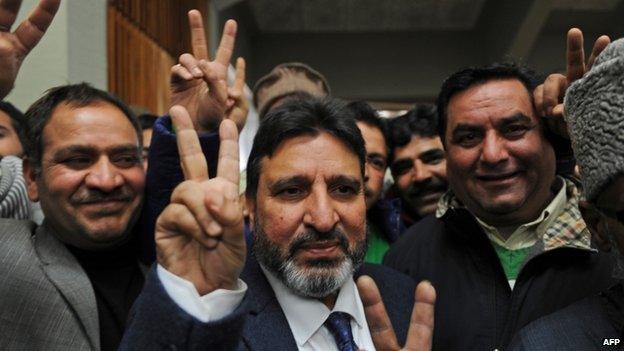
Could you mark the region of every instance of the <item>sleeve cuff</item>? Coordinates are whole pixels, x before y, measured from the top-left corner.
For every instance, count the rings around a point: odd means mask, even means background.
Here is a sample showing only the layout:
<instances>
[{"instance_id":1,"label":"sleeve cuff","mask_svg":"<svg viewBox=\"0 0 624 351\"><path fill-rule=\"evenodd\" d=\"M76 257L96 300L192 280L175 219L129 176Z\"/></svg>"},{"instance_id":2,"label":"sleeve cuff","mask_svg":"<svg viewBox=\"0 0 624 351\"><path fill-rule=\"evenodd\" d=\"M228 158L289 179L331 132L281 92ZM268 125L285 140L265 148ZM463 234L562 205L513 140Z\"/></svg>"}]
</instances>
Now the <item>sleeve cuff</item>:
<instances>
[{"instance_id":1,"label":"sleeve cuff","mask_svg":"<svg viewBox=\"0 0 624 351\"><path fill-rule=\"evenodd\" d=\"M232 313L241 303L247 290L247 285L239 278L235 290L218 289L201 297L192 283L171 273L158 263L157 268L158 277L170 298L184 311L200 321L204 323L215 321L223 318Z\"/></svg>"}]
</instances>

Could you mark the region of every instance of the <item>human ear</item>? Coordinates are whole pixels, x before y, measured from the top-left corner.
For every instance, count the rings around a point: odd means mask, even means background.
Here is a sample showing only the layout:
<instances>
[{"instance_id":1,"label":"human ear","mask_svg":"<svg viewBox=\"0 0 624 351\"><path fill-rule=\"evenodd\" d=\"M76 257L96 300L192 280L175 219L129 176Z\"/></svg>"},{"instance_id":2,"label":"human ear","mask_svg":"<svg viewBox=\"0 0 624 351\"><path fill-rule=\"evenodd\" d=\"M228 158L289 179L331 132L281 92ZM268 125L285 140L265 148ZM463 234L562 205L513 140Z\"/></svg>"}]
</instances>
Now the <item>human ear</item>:
<instances>
[{"instance_id":1,"label":"human ear","mask_svg":"<svg viewBox=\"0 0 624 351\"><path fill-rule=\"evenodd\" d=\"M37 182L37 173L34 166L28 158L23 158L23 173L26 184L28 196L31 201L35 202L39 201L38 187Z\"/></svg>"}]
</instances>

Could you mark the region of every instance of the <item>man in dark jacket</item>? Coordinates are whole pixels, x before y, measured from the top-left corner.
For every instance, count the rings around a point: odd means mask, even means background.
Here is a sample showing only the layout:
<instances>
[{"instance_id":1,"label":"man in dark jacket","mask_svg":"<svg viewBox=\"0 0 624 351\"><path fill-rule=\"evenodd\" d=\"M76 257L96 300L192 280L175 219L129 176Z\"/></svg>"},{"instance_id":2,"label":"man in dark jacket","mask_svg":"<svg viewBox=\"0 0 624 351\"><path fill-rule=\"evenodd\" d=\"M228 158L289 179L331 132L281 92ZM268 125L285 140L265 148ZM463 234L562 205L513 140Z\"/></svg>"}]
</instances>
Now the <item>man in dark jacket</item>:
<instances>
[{"instance_id":1,"label":"man in dark jacket","mask_svg":"<svg viewBox=\"0 0 624 351\"><path fill-rule=\"evenodd\" d=\"M438 292L434 350L483 350L504 349L517 331L529 322L607 288L612 282L610 275L611 260L591 247L590 235L578 209L579 191L574 182L555 175L555 152L536 113L531 94L537 84L530 71L513 65L495 64L487 67L463 70L452 75L444 82L438 100L439 128L446 152L447 176L451 190L441 198L435 216L427 217L407 231L388 252L385 263L412 276L415 280L430 279Z\"/></svg>"},{"instance_id":2,"label":"man in dark jacket","mask_svg":"<svg viewBox=\"0 0 624 351\"><path fill-rule=\"evenodd\" d=\"M622 340L624 329L624 287L622 283L624 276L624 145L621 138L624 128L624 89L620 80L624 72L624 38L609 45L600 55L589 72L571 85L565 96L565 116L576 158L581 170L581 176L588 202L582 204L583 216L595 234L602 250L619 250L616 267L612 275L620 281L616 285L600 293L577 302L562 310L545 317L529 325L518 334L510 348L514 350L605 349L621 350L624 345ZM576 77L554 74L549 77L550 81L564 82L569 78L573 81ZM577 30L571 30L569 36L579 38L581 32ZM552 89L556 93L565 90L566 85L558 84L563 89ZM551 101L556 101L560 95L556 94ZM579 72L585 72L583 66Z\"/></svg>"},{"instance_id":3,"label":"man in dark jacket","mask_svg":"<svg viewBox=\"0 0 624 351\"><path fill-rule=\"evenodd\" d=\"M379 341L387 345L389 332L370 334L368 326L375 331L388 330L390 320L401 340L407 337L414 284L410 278L381 266L362 265L366 247L363 181L365 162L364 143L350 111L337 101L290 101L269 114L262 123L249 158L246 196L254 231L253 248L248 258L242 231L242 211L238 195L239 172L237 131L231 109L224 99L213 99L214 106L203 113L178 106L171 109L174 134L167 117L155 130L152 153L160 156L150 161L150 168L159 169L167 163L175 165L166 179L147 175L161 192L155 195L157 199L176 185L171 201L160 215L155 228L159 263L148 279L121 349L155 349L166 345L179 349L290 349L299 348L325 350L359 346L371 350ZM207 66L226 66L229 59L217 52L216 60L208 63L188 54L178 68L179 78L202 80L209 95L219 91L219 79L210 74ZM426 307L425 320L410 323L424 325L430 336L418 339L430 344L435 293L428 283L420 284L419 309ZM210 179L206 159L215 151L203 139L215 137L201 125L210 125L224 117L218 132L218 161L215 179ZM202 26L197 13L191 10L190 17L194 37L195 55L206 57ZM236 27L232 20L225 24L226 42L232 43ZM387 300L388 316L382 318L381 297ZM161 200L146 205L160 213ZM370 275L371 279L359 278L357 289L353 278L362 274ZM192 77L193 68L201 68L202 77ZM235 90L241 89L244 81L236 79ZM175 179L186 180L177 185ZM407 343L414 344L414 336Z\"/></svg>"},{"instance_id":4,"label":"man in dark jacket","mask_svg":"<svg viewBox=\"0 0 624 351\"><path fill-rule=\"evenodd\" d=\"M246 194L254 231L253 251L244 267L245 247L242 232L242 213L238 200L238 171L236 133L233 123L225 121L219 131L221 137L217 177L208 181L208 168L203 164L198 139L191 143L181 140L192 131L190 119L181 107L174 107L172 111L186 181L180 184L173 193L171 203L160 216L156 228L159 266L148 281L135 310L135 314L122 348L152 348L158 345L174 345L178 348L189 349L207 347L202 343L215 335L208 348L275 349L346 350L341 344L345 342L367 349L379 345L368 328L376 332L380 329L365 318L364 308L383 297L386 302L389 320L402 341L408 334L414 284L408 277L378 265L361 265L366 250L365 223L365 203L363 193L364 143L352 118L338 118L349 115L349 111L335 101L312 101L287 103L267 116L255 140L248 166L249 174ZM354 276L369 275L380 288L376 299L367 298L371 289L357 290L354 280ZM339 330L350 331L347 340L334 334ZM217 325L227 330L227 334L212 333ZM432 288L424 282L429 295L428 306L432 304ZM332 327L338 315L342 319L343 327ZM246 319L244 328L240 319Z\"/></svg>"}]
</instances>

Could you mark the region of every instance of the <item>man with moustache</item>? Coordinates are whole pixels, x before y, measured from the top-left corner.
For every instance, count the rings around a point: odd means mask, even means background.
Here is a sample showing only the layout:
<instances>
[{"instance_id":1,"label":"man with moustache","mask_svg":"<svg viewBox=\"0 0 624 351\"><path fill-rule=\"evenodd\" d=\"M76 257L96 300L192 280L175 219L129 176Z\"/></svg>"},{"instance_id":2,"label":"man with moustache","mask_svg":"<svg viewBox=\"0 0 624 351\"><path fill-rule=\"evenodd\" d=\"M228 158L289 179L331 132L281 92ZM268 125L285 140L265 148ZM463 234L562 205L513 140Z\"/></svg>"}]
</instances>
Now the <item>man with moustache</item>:
<instances>
[{"instance_id":1,"label":"man with moustache","mask_svg":"<svg viewBox=\"0 0 624 351\"><path fill-rule=\"evenodd\" d=\"M386 125L369 104L363 101L357 101L347 104L348 108L353 111L357 125L365 142L366 152L366 163L365 186L364 190L367 210L367 218L368 246L365 261L371 263L380 263L389 247L405 229L401 220L399 199L385 199L382 194L384 177L386 172L389 152L386 140Z\"/></svg>"},{"instance_id":2,"label":"man with moustache","mask_svg":"<svg viewBox=\"0 0 624 351\"><path fill-rule=\"evenodd\" d=\"M448 188L446 177L446 164L443 145L437 132L438 119L435 106L427 104L420 104L404 115L390 121L390 139L392 146L391 169L394 180L390 193L396 193L401 200L402 218L405 227L411 226L424 217L435 212L439 199Z\"/></svg>"},{"instance_id":3,"label":"man with moustache","mask_svg":"<svg viewBox=\"0 0 624 351\"><path fill-rule=\"evenodd\" d=\"M150 166L157 170L168 169L166 177L148 176L159 190L156 197L166 196L171 201L160 215L155 227L159 266L147 281L146 287L136 305L132 324L126 334L122 349L152 349L166 346L179 349L337 349L336 340L324 325L332 304L339 312L327 322L344 332L352 326L353 340L341 339L341 349L358 344L370 349L373 342L397 344L391 321L402 339L407 333L409 308L414 302L404 293L414 288L409 278L378 266L357 270L373 276L388 304L389 318L385 313L379 292L371 279L362 278L362 303L353 281L353 271L361 265L365 250L363 178L364 164L364 145L350 110L334 101L292 101L277 109L282 111L262 123L249 160L247 196L254 233L254 248L243 269L246 254L238 192L239 175L237 130L244 119L245 106L229 92L221 91L219 83L232 53L236 29L235 21L226 21L221 42L214 61L208 61L202 21L198 11L190 11L193 54L184 54L172 71L172 81L177 82L176 98L182 105L171 108L171 118L161 118L155 130ZM419 318L412 322L422 329L423 338L410 338L411 342L430 343L434 294L430 285L422 284L419 291ZM208 166L215 157L207 141L215 135L208 127L220 122L217 167ZM238 59L234 91L243 90L244 67ZM362 305L367 308L370 326L380 334L369 335ZM149 204L152 213L161 213L159 200ZM179 184L172 184L179 178L187 180ZM177 185L170 197L167 191ZM204 74L193 74L198 69Z\"/></svg>"},{"instance_id":4,"label":"man with moustache","mask_svg":"<svg viewBox=\"0 0 624 351\"><path fill-rule=\"evenodd\" d=\"M532 321L609 287L614 282L610 275L611 259L592 248L590 233L578 209L579 189L573 182L555 174L555 153L534 106L532 94L537 85L534 75L524 68L508 64L494 64L486 67L464 69L450 76L443 84L438 98L439 130L446 151L447 173L450 189L441 199L435 216L428 217L409 229L388 252L384 263L419 280L430 279L439 295L435 318L434 350L505 349L516 332Z\"/></svg>"},{"instance_id":5,"label":"man with moustache","mask_svg":"<svg viewBox=\"0 0 624 351\"><path fill-rule=\"evenodd\" d=\"M597 295L586 298L529 325L518 334L511 346L511 350L596 349L621 349L624 323L624 287L621 282L624 277L624 147L620 137L624 131L624 91L621 81L624 70L624 39L619 39L610 44L600 55L586 75L573 77L554 74L547 79L555 84L548 92L551 107L565 94L565 105L558 105L559 112L551 116L558 119L565 118L583 184L587 201L580 204L584 218L592 230L602 250L615 252L617 263L613 273L618 283ZM574 81L566 92L569 81Z\"/></svg>"},{"instance_id":6,"label":"man with moustache","mask_svg":"<svg viewBox=\"0 0 624 351\"><path fill-rule=\"evenodd\" d=\"M248 164L246 198L253 230L253 246L247 256L243 234L243 217L238 195L238 149L236 129L229 119L221 122L219 158L216 178L208 179L208 171L191 118L184 108L177 106L171 109L185 181L176 188L167 207L159 217L156 227L158 267L151 275L135 307L135 313L121 349L151 349L163 345L179 349L225 349L258 350L262 349L341 350L373 349L377 347L399 348L394 331L400 340L405 340L410 322L409 312L414 302L409 293L414 287L413 281L403 275L377 265L362 264L366 249L364 181L365 147L351 111L335 100L314 100L290 101L267 114L256 136ZM435 293L429 283L421 283L416 293L416 305L407 346L429 348L433 325L432 312ZM388 312L383 308L382 297ZM357 288L354 280L359 277Z\"/></svg>"},{"instance_id":7,"label":"man with moustache","mask_svg":"<svg viewBox=\"0 0 624 351\"><path fill-rule=\"evenodd\" d=\"M105 92L80 84L55 88L49 91L25 113L26 137L22 140L26 157L24 171L28 195L33 202L39 200L46 219L40 227L31 222L0 219L0 350L44 350L116 350L123 332L127 314L143 283L143 271L137 260L132 232L143 200L144 173L141 164L141 131L137 120L123 103ZM21 64L28 53L39 41L52 20L60 2L56 0L41 0L28 17L11 34L10 29L17 16L21 1L0 1L0 43L3 49L0 55L0 96L5 97L12 88ZM2 167L3 185L8 176L22 176Z\"/></svg>"},{"instance_id":8,"label":"man with moustache","mask_svg":"<svg viewBox=\"0 0 624 351\"><path fill-rule=\"evenodd\" d=\"M38 227L31 222L3 220L0 226L0 330L0 345L7 350L20 349L115 350L120 342L128 312L143 285L144 269L139 263L133 228L141 209L145 176L141 159L141 127L129 108L113 96L84 84L52 88L25 113L28 126L25 147L27 157L23 165L29 198L40 203L46 220Z\"/></svg>"}]
</instances>

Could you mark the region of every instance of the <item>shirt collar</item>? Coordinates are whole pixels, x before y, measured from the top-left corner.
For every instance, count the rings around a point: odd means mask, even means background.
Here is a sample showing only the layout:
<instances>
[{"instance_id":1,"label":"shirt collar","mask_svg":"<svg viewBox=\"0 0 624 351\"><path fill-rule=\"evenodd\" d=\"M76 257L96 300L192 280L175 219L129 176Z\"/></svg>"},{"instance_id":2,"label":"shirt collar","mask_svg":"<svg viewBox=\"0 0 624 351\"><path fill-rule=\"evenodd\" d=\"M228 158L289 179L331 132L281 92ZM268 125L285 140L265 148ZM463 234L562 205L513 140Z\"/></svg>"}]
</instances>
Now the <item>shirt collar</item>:
<instances>
[{"instance_id":1,"label":"shirt collar","mask_svg":"<svg viewBox=\"0 0 624 351\"><path fill-rule=\"evenodd\" d=\"M541 222L538 229L543 233L541 239L543 243L543 249L546 251L562 247L568 247L586 250L597 251L591 247L591 235L580 213L578 206L578 202L580 198L580 191L576 184L570 179L560 177L566 183L562 188L565 192L565 201L562 205L557 200L554 205L552 215ZM439 200L435 218L441 218L445 216L449 209L462 209L467 210L450 189ZM557 216L555 214L561 205L564 207Z\"/></svg>"},{"instance_id":2,"label":"shirt collar","mask_svg":"<svg viewBox=\"0 0 624 351\"><path fill-rule=\"evenodd\" d=\"M273 273L261 266L264 273L267 278L284 313L294 337L299 347L303 346L323 325L329 316L331 312L342 312L348 313L358 325L358 327L366 326L363 306L357 288L353 279L347 279L345 283L341 286L334 308L330 311L322 302L317 299L305 297L296 294L282 283Z\"/></svg>"},{"instance_id":3,"label":"shirt collar","mask_svg":"<svg viewBox=\"0 0 624 351\"><path fill-rule=\"evenodd\" d=\"M543 235L545 231L556 219L564 210L567 201L566 188L566 183L563 178L559 178L561 186L558 192L548 205L540 214L536 219L532 221L511 229L511 234L505 239L501 232L502 228L498 228L490 225L475 216L476 220L483 229L490 240L500 246L510 250L515 250L533 246Z\"/></svg>"}]
</instances>

